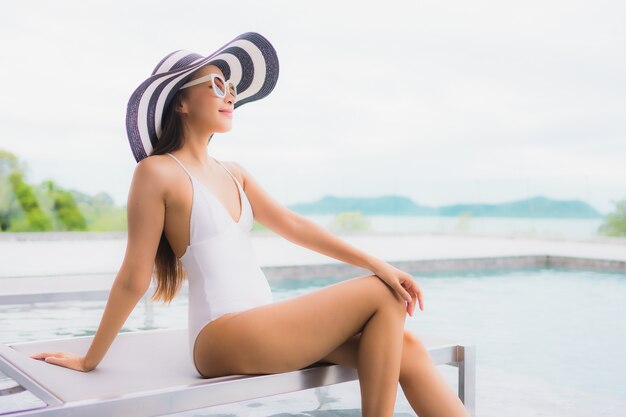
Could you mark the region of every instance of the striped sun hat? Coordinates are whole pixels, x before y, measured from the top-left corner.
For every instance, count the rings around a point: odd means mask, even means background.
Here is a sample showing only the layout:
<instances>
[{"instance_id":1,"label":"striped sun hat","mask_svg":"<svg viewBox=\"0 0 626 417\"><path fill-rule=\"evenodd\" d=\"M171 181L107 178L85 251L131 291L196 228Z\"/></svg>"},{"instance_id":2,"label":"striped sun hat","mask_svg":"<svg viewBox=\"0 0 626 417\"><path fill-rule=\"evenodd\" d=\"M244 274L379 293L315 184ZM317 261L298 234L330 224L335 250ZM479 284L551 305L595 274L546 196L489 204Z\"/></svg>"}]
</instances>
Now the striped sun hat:
<instances>
[{"instance_id":1,"label":"striped sun hat","mask_svg":"<svg viewBox=\"0 0 626 417\"><path fill-rule=\"evenodd\" d=\"M261 99L268 95L276 85L279 72L279 63L275 49L266 38L256 32L247 32L238 36L206 57L186 50L177 50L164 57L157 65L149 78L142 82L132 94L127 104L126 129L131 149L137 162L148 156L156 144L161 133L161 118L164 110L180 87L187 82L191 74L204 65L213 64L221 70L227 80L230 79L236 87L237 99L234 104L235 109L245 103Z\"/></svg>"}]
</instances>

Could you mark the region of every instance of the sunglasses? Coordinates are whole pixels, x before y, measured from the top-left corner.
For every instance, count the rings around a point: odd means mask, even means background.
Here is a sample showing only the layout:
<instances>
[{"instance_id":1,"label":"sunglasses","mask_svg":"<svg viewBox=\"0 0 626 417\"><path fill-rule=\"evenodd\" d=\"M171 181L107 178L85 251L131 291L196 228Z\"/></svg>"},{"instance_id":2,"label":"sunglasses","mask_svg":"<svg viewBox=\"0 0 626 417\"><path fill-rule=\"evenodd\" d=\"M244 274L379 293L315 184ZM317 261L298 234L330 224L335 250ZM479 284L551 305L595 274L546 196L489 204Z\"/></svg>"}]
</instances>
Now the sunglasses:
<instances>
[{"instance_id":1,"label":"sunglasses","mask_svg":"<svg viewBox=\"0 0 626 417\"><path fill-rule=\"evenodd\" d=\"M218 97L223 98L225 95L226 89L227 87L231 94L235 99L237 94L235 86L230 80L226 81L219 75L215 73L211 73L207 75L194 80L187 83L179 88L182 89L205 82L206 81L211 81L212 89L214 94Z\"/></svg>"}]
</instances>

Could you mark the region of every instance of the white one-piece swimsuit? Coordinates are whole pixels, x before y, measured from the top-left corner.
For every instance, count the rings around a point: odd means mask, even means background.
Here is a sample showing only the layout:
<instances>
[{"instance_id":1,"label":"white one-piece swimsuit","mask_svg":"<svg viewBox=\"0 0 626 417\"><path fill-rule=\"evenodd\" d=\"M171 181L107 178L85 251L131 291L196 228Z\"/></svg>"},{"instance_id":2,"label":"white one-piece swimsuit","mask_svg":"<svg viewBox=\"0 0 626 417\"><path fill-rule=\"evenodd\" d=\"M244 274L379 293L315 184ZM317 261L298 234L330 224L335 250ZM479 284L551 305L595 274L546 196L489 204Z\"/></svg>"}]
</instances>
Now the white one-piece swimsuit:
<instances>
[{"instance_id":1,"label":"white one-piece swimsuit","mask_svg":"<svg viewBox=\"0 0 626 417\"><path fill-rule=\"evenodd\" d=\"M253 215L252 208L243 189L234 175L220 162L216 160L234 180L238 190L241 212L237 223L218 198L210 191L206 185L190 173L174 155L167 153L183 168L191 180L193 191L192 206L190 220L190 242L180 259L186 272L188 283L188 325L189 353L195 366L193 351L197 336L205 325L227 313L242 311L274 301L268 281L257 261L253 248L250 235L253 223Z\"/></svg>"}]
</instances>

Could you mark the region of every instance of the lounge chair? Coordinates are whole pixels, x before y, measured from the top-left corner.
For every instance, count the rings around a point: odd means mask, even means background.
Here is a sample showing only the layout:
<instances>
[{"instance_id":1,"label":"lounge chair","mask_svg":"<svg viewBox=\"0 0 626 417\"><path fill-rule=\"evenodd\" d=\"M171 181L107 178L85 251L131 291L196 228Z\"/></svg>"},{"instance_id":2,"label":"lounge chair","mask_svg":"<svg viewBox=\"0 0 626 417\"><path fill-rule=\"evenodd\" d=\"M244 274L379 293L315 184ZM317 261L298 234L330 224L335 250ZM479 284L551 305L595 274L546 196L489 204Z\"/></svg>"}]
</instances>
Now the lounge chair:
<instances>
[{"instance_id":1,"label":"lounge chair","mask_svg":"<svg viewBox=\"0 0 626 417\"><path fill-rule=\"evenodd\" d=\"M356 369L334 364L315 364L300 370L276 374L240 375L212 378L203 378L197 374L188 355L187 328L176 328L120 333L97 368L90 372L85 373L30 358L31 354L43 351L68 351L76 353L86 352L94 336L89 336L16 343L0 344L0 371L15 380L20 386L0 388L0 394L6 399L11 395L19 395L20 391L27 390L42 401L38 407L9 414L13 417L22 416L85 416L96 417L151 416L175 413L329 385L358 379ZM436 365L447 364L458 367L458 394L473 417L475 405L475 349L474 345L460 344L438 337L420 335Z\"/></svg>"}]
</instances>

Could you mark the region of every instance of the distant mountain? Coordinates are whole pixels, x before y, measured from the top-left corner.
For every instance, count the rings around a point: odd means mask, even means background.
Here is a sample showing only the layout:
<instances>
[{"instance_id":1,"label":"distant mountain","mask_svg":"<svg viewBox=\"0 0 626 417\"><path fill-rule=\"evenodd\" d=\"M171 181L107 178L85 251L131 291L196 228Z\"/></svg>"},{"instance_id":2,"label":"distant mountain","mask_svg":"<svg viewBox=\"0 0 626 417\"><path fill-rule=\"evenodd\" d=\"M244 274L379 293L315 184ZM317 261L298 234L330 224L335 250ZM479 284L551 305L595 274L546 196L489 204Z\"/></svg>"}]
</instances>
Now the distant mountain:
<instances>
[{"instance_id":1,"label":"distant mountain","mask_svg":"<svg viewBox=\"0 0 626 417\"><path fill-rule=\"evenodd\" d=\"M445 206L440 206L439 211L440 215L449 216L455 216L462 212L469 212L476 217L545 217L572 218L600 218L604 217L602 214L588 204L580 200L556 200L541 196L537 196L532 198L515 201L507 203L493 204L460 204Z\"/></svg>"},{"instance_id":2,"label":"distant mountain","mask_svg":"<svg viewBox=\"0 0 626 417\"><path fill-rule=\"evenodd\" d=\"M473 217L560 218L601 218L605 216L588 204L580 200L556 200L541 196L499 204L458 204L435 207L419 205L409 198L395 195L376 197L342 197L326 196L314 202L293 204L288 207L298 213L313 215L335 214L348 211L360 211L367 215L405 215L428 216L457 216L462 213L468 213Z\"/></svg>"},{"instance_id":3,"label":"distant mountain","mask_svg":"<svg viewBox=\"0 0 626 417\"><path fill-rule=\"evenodd\" d=\"M352 211L360 211L366 214L377 214L386 215L390 214L415 215L423 215L428 216L437 214L437 210L430 207L420 206L416 204L410 199L406 197L390 195L388 196L375 197L367 198L326 196L315 202L290 205L289 208L297 212L304 214L334 214L339 212Z\"/></svg>"}]
</instances>

